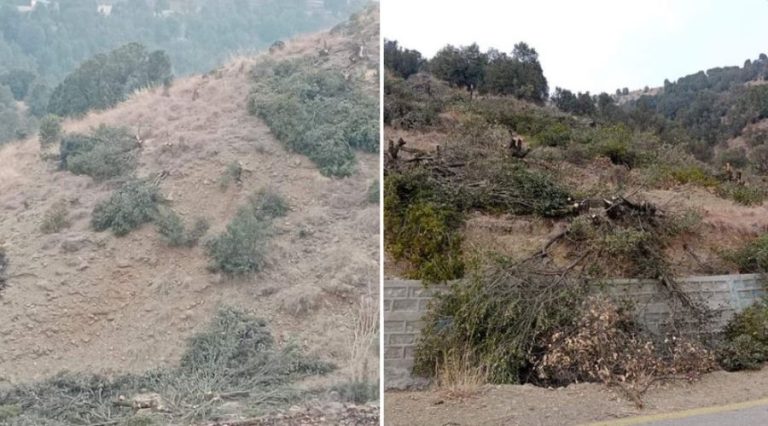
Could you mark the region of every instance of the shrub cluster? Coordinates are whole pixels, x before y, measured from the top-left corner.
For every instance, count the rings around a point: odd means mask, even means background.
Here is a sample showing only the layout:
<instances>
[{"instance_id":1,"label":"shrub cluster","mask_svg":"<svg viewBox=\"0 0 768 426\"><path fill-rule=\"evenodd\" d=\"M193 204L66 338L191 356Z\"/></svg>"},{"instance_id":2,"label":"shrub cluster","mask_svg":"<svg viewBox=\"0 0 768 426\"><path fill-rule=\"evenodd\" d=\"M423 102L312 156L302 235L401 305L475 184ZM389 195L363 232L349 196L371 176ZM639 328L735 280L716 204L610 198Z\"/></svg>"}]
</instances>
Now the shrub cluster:
<instances>
[{"instance_id":1,"label":"shrub cluster","mask_svg":"<svg viewBox=\"0 0 768 426\"><path fill-rule=\"evenodd\" d=\"M39 139L42 146L46 146L58 143L60 142L61 134L62 132L60 118L54 115L47 115L40 121Z\"/></svg>"},{"instance_id":2,"label":"shrub cluster","mask_svg":"<svg viewBox=\"0 0 768 426\"><path fill-rule=\"evenodd\" d=\"M173 247L181 247L179 246L191 247L197 244L199 240L203 237L209 228L209 222L203 218L199 218L195 220L191 228L187 229L179 215L169 209L164 211L159 212L153 220L158 227L158 231L167 243Z\"/></svg>"},{"instance_id":3,"label":"shrub cluster","mask_svg":"<svg viewBox=\"0 0 768 426\"><path fill-rule=\"evenodd\" d=\"M273 219L283 216L287 213L288 207L283 198L276 194L268 191L262 191L251 196L247 204L241 208L228 225L225 232L207 242L206 246L208 254L211 259L210 269L233 275L242 275L257 272L263 269L266 263L267 247L266 243L272 232L271 227Z\"/></svg>"},{"instance_id":4,"label":"shrub cluster","mask_svg":"<svg viewBox=\"0 0 768 426\"><path fill-rule=\"evenodd\" d=\"M158 215L158 203L163 200L157 187L144 181L137 180L127 182L112 194L110 198L97 204L93 211L91 223L93 228L97 231L112 230L115 235L120 236L125 235L145 223L151 222Z\"/></svg>"},{"instance_id":5,"label":"shrub cluster","mask_svg":"<svg viewBox=\"0 0 768 426\"><path fill-rule=\"evenodd\" d=\"M355 163L354 149L377 153L379 147L378 110L378 100L353 87L341 74L330 70L320 69L308 59L261 64L254 71L255 82L249 101L249 111L265 120L277 138L291 149L307 156L318 165L324 174L332 176L348 176L353 172Z\"/></svg>"},{"instance_id":6,"label":"shrub cluster","mask_svg":"<svg viewBox=\"0 0 768 426\"><path fill-rule=\"evenodd\" d=\"M104 180L120 176L125 176L134 170L136 166L136 141L125 128L118 128L101 125L88 135L80 134L67 134L61 139L60 148L60 164L62 168L78 175L88 175L97 180Z\"/></svg>"},{"instance_id":7,"label":"shrub cluster","mask_svg":"<svg viewBox=\"0 0 768 426\"><path fill-rule=\"evenodd\" d=\"M768 359L768 302L763 300L747 308L733 317L726 326L724 334L725 339L718 352L718 361L725 370L731 371L760 369Z\"/></svg>"},{"instance_id":8,"label":"shrub cluster","mask_svg":"<svg viewBox=\"0 0 768 426\"><path fill-rule=\"evenodd\" d=\"M432 178L423 171L416 170L399 174L389 174L385 178L384 217L385 230L385 241L387 249L395 258L407 261L414 268L409 276L431 282L437 282L463 277L464 265L461 254L462 236L458 233L464 217L457 209L449 204L436 201L445 196Z\"/></svg>"},{"instance_id":9,"label":"shrub cluster","mask_svg":"<svg viewBox=\"0 0 768 426\"><path fill-rule=\"evenodd\" d=\"M745 244L743 247L732 252L725 254L725 257L735 263L738 267L741 273L763 273L768 272L768 234L764 234L758 238Z\"/></svg>"},{"instance_id":10,"label":"shrub cluster","mask_svg":"<svg viewBox=\"0 0 768 426\"><path fill-rule=\"evenodd\" d=\"M723 182L718 189L718 194L723 197L731 199L740 204L748 206L761 204L768 196L768 191L761 187L762 186L741 184L733 182Z\"/></svg>"}]
</instances>

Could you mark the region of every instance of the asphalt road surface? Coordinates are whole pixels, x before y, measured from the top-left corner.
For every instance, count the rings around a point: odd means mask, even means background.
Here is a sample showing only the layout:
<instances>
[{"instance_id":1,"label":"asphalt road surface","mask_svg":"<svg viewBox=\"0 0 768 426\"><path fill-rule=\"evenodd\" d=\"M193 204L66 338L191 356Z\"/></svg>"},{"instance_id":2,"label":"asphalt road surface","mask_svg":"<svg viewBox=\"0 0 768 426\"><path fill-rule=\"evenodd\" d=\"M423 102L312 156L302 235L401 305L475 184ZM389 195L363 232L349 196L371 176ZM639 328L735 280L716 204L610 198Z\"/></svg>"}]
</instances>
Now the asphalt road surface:
<instances>
[{"instance_id":1,"label":"asphalt road surface","mask_svg":"<svg viewBox=\"0 0 768 426\"><path fill-rule=\"evenodd\" d=\"M768 426L768 398L746 402L719 406L705 407L677 412L629 418L613 421L596 423L589 426L627 426L634 425L657 426Z\"/></svg>"}]
</instances>

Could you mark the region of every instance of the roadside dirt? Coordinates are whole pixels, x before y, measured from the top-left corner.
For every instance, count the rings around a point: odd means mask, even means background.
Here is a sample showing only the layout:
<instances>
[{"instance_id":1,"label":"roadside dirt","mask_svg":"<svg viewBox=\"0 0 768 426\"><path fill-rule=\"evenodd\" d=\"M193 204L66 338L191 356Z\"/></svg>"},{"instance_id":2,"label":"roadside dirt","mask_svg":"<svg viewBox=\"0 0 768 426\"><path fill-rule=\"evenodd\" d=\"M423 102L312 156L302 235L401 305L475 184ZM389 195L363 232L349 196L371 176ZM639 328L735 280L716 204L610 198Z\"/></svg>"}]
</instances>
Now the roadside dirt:
<instances>
[{"instance_id":1,"label":"roadside dirt","mask_svg":"<svg viewBox=\"0 0 768 426\"><path fill-rule=\"evenodd\" d=\"M674 382L653 387L643 398L646 406L640 409L616 392L598 384L576 384L564 388L548 389L525 385L486 386L473 396L462 400L450 400L438 391L416 392L389 392L385 394L384 424L392 426L419 425L461 426L466 425L574 425L637 416L671 412L694 408L748 401L768 397L768 369L762 371L730 373L721 371L708 374L696 382Z\"/></svg>"}]
</instances>

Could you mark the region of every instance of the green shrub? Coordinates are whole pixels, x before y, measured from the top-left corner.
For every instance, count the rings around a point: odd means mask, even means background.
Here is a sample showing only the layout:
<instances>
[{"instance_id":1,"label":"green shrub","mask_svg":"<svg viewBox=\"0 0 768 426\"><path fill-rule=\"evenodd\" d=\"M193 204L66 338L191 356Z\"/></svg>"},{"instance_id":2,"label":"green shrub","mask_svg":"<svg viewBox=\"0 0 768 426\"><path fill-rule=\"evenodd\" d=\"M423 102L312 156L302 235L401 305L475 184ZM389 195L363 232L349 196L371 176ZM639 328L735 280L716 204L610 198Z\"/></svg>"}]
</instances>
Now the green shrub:
<instances>
[{"instance_id":1,"label":"green shrub","mask_svg":"<svg viewBox=\"0 0 768 426\"><path fill-rule=\"evenodd\" d=\"M197 244L198 241L204 237L210 227L209 222L204 218L197 218L193 223L192 227L186 232L185 240L187 246L191 246Z\"/></svg>"},{"instance_id":2,"label":"green shrub","mask_svg":"<svg viewBox=\"0 0 768 426\"><path fill-rule=\"evenodd\" d=\"M759 369L765 361L768 361L768 302L762 300L734 315L727 325L724 331L725 342L721 345L717 358L725 370L732 371L747 369Z\"/></svg>"},{"instance_id":3,"label":"green shrub","mask_svg":"<svg viewBox=\"0 0 768 426\"><path fill-rule=\"evenodd\" d=\"M752 149L749 154L749 161L751 165L758 173L763 174L768 174L768 143L763 145L757 146Z\"/></svg>"},{"instance_id":4,"label":"green shrub","mask_svg":"<svg viewBox=\"0 0 768 426\"><path fill-rule=\"evenodd\" d=\"M251 197L247 204L239 210L237 214L227 226L226 231L208 242L206 246L208 254L211 259L210 269L233 275L243 275L260 271L266 264L267 241L271 234L271 223L274 218L285 215L287 211L287 206L285 202L279 195L263 191Z\"/></svg>"},{"instance_id":5,"label":"green shrub","mask_svg":"<svg viewBox=\"0 0 768 426\"><path fill-rule=\"evenodd\" d=\"M701 167L694 165L687 165L685 166L680 166L669 169L669 173L676 182L682 184L691 184L706 187L714 187L718 185L717 179Z\"/></svg>"},{"instance_id":6,"label":"green shrub","mask_svg":"<svg viewBox=\"0 0 768 426\"><path fill-rule=\"evenodd\" d=\"M39 139L42 146L46 146L59 143L62 131L60 118L54 115L47 115L40 121Z\"/></svg>"},{"instance_id":7,"label":"green shrub","mask_svg":"<svg viewBox=\"0 0 768 426\"><path fill-rule=\"evenodd\" d=\"M732 200L740 204L748 206L761 204L768 196L768 192L764 189L758 186L747 185L729 182L721 184L718 190L719 195Z\"/></svg>"},{"instance_id":8,"label":"green shrub","mask_svg":"<svg viewBox=\"0 0 768 426\"><path fill-rule=\"evenodd\" d=\"M464 264L461 254L462 237L457 231L460 221L460 214L454 210L427 202L412 204L407 208L401 226L390 231L400 243L393 244L390 248L396 258L406 260L413 265L417 265L418 269L411 277L417 279L422 279L429 282L440 282L463 276L464 270Z\"/></svg>"},{"instance_id":9,"label":"green shrub","mask_svg":"<svg viewBox=\"0 0 768 426\"><path fill-rule=\"evenodd\" d=\"M570 204L570 196L567 190L560 185L548 174L534 170L530 170L521 165L495 161L482 161L473 167L473 179L483 183L473 188L464 188L464 193L457 196L461 210L477 209L482 211L512 213L518 215L534 214L543 217L557 217L565 215Z\"/></svg>"},{"instance_id":10,"label":"green shrub","mask_svg":"<svg viewBox=\"0 0 768 426\"><path fill-rule=\"evenodd\" d=\"M114 192L110 198L97 204L93 212L91 223L93 228L100 232L111 228L114 234L118 236L124 235L144 224L153 220L157 215L158 209L157 205L162 199L157 187L144 181L130 181Z\"/></svg>"},{"instance_id":11,"label":"green shrub","mask_svg":"<svg viewBox=\"0 0 768 426\"><path fill-rule=\"evenodd\" d=\"M0 406L0 422L10 421L12 418L17 417L21 414L22 410L20 404L4 404Z\"/></svg>"},{"instance_id":12,"label":"green shrub","mask_svg":"<svg viewBox=\"0 0 768 426\"><path fill-rule=\"evenodd\" d=\"M332 176L348 176L353 172L355 163L354 148L370 152L378 152L379 146L378 113L378 100L349 86L341 74L329 70L319 69L306 59L264 64L255 70L255 85L249 100L249 111L263 118L277 138L291 149L307 156L320 167L322 173Z\"/></svg>"},{"instance_id":13,"label":"green shrub","mask_svg":"<svg viewBox=\"0 0 768 426\"><path fill-rule=\"evenodd\" d=\"M749 335L740 335L731 340L726 342L717 350L717 361L725 371L753 370L757 370L761 369L764 362L768 361L768 347L758 341Z\"/></svg>"},{"instance_id":14,"label":"green shrub","mask_svg":"<svg viewBox=\"0 0 768 426\"><path fill-rule=\"evenodd\" d=\"M75 174L90 176L97 180L104 180L119 176L127 175L136 168L136 158L134 150L136 146L135 140L125 128L115 128L102 125L89 135L75 134L66 135L62 138L60 146L60 157L61 167Z\"/></svg>"},{"instance_id":15,"label":"green shrub","mask_svg":"<svg viewBox=\"0 0 768 426\"><path fill-rule=\"evenodd\" d=\"M153 219L158 228L158 231L170 246L178 247L179 246L185 245L185 230L184 225L180 217L176 213L169 209L167 212L160 213Z\"/></svg>"},{"instance_id":16,"label":"green shrub","mask_svg":"<svg viewBox=\"0 0 768 426\"><path fill-rule=\"evenodd\" d=\"M385 94L383 108L384 124L405 129L422 129L437 125L439 121L439 115L447 103L437 94L445 84L434 79L426 74L415 76L408 80L404 80L385 73Z\"/></svg>"},{"instance_id":17,"label":"green shrub","mask_svg":"<svg viewBox=\"0 0 768 426\"><path fill-rule=\"evenodd\" d=\"M65 228L70 226L70 222L68 216L67 204L65 200L57 201L45 214L41 226L41 232L48 234L58 232Z\"/></svg>"},{"instance_id":18,"label":"green shrub","mask_svg":"<svg viewBox=\"0 0 768 426\"><path fill-rule=\"evenodd\" d=\"M430 177L422 171L413 171L400 174L392 174L385 177L384 217L386 249L397 259L407 261L413 269L411 277L431 282L436 282L463 277L464 265L461 254L461 236L458 231L463 219L458 210L446 203L442 204L432 200L445 198Z\"/></svg>"},{"instance_id":19,"label":"green shrub","mask_svg":"<svg viewBox=\"0 0 768 426\"><path fill-rule=\"evenodd\" d=\"M170 246L175 247L183 246L190 247L194 246L205 234L210 226L204 218L198 218L191 229L187 230L181 218L173 211L169 209L166 211L158 213L154 220L159 232L163 238Z\"/></svg>"},{"instance_id":20,"label":"green shrub","mask_svg":"<svg viewBox=\"0 0 768 426\"><path fill-rule=\"evenodd\" d=\"M561 147L566 146L571 137L571 133L569 127L562 123L554 123L549 125L539 133L535 135L535 139L542 145L553 147Z\"/></svg>"},{"instance_id":21,"label":"green shrub","mask_svg":"<svg viewBox=\"0 0 768 426\"><path fill-rule=\"evenodd\" d=\"M747 335L753 338L758 342L764 345L768 345L768 301L762 300L748 307L739 313L735 314L726 326L724 332L726 339L733 340L739 336L743 335Z\"/></svg>"},{"instance_id":22,"label":"green shrub","mask_svg":"<svg viewBox=\"0 0 768 426\"><path fill-rule=\"evenodd\" d=\"M625 125L621 124L602 128L597 131L593 143L596 154L609 158L612 163L619 165L625 165L629 167L635 166L638 160L638 152L632 147L632 131Z\"/></svg>"},{"instance_id":23,"label":"green shrub","mask_svg":"<svg viewBox=\"0 0 768 426\"><path fill-rule=\"evenodd\" d=\"M288 213L289 208L287 203L282 196L274 192L267 190L263 190L250 198L247 206L253 216L261 220L269 220L284 216Z\"/></svg>"}]
</instances>

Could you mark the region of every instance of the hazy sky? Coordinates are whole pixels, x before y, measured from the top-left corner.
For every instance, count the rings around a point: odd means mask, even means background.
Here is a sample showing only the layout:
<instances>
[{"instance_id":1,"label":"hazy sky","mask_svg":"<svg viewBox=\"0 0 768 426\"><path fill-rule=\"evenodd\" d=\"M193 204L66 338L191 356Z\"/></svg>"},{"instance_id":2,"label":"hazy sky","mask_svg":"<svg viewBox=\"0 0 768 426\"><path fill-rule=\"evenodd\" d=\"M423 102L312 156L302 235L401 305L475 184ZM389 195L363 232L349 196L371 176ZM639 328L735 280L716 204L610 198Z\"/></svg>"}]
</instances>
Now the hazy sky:
<instances>
[{"instance_id":1,"label":"hazy sky","mask_svg":"<svg viewBox=\"0 0 768 426\"><path fill-rule=\"evenodd\" d=\"M665 77L673 81L682 76L717 66L742 65L747 58L754 59L762 52L768 53L768 0L645 0L641 1L579 0L496 0L381 0L384 38L398 40L403 46L419 50L423 55L430 57L445 44L464 45L477 42L483 50L493 47L509 53L517 41L525 41L537 50L552 92L557 85L575 91L612 92L621 87L638 88L662 85Z\"/></svg>"}]
</instances>

